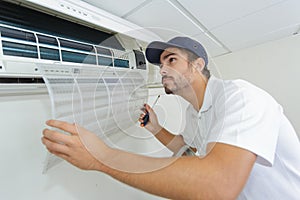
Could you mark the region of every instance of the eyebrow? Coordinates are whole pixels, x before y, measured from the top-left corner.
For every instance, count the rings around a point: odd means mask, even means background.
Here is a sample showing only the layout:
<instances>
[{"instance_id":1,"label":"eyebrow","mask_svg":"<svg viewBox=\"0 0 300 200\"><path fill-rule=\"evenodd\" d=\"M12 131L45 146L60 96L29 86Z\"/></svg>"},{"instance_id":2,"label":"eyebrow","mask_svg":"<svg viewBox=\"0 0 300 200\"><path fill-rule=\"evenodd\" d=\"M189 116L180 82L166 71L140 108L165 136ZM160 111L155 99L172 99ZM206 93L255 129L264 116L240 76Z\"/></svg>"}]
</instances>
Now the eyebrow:
<instances>
[{"instance_id":1,"label":"eyebrow","mask_svg":"<svg viewBox=\"0 0 300 200\"><path fill-rule=\"evenodd\" d=\"M162 60L166 60L169 56L176 55L178 54L175 53L170 53L166 55L165 55Z\"/></svg>"}]
</instances>

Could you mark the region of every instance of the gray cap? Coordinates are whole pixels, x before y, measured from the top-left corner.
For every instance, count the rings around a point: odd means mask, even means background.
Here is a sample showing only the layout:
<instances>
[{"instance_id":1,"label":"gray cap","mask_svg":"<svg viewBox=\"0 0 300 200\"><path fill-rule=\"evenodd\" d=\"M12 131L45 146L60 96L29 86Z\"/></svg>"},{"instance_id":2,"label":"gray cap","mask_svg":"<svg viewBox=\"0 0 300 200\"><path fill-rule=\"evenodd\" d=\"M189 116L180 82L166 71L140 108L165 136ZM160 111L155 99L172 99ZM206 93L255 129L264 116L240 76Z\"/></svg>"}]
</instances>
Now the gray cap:
<instances>
[{"instance_id":1,"label":"gray cap","mask_svg":"<svg viewBox=\"0 0 300 200\"><path fill-rule=\"evenodd\" d=\"M201 58L203 58L206 66L208 62L208 57L206 52L203 46L198 42L188 37L176 37L174 38L173 38L167 42L156 41L152 42L147 46L146 51L146 57L149 62L153 64L160 64L160 56L165 49L171 47L175 47L182 48L188 50L192 52Z\"/></svg>"}]
</instances>

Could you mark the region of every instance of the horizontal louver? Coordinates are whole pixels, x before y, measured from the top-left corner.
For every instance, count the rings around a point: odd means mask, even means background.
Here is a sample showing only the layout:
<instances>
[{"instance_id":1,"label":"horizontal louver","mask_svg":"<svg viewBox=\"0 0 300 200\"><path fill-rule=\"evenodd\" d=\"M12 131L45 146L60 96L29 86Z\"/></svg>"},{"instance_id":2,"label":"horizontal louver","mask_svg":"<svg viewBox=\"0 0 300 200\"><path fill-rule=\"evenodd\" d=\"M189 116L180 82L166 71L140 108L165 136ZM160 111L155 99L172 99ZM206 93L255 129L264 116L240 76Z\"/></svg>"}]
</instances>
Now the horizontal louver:
<instances>
[{"instance_id":1,"label":"horizontal louver","mask_svg":"<svg viewBox=\"0 0 300 200\"><path fill-rule=\"evenodd\" d=\"M25 44L12 42L2 41L3 53L5 55L22 57L37 58L38 58L38 54L37 47L32 45Z\"/></svg>"},{"instance_id":2,"label":"horizontal louver","mask_svg":"<svg viewBox=\"0 0 300 200\"><path fill-rule=\"evenodd\" d=\"M58 60L60 60L59 51L60 50L43 47L40 47L40 53L41 59L52 60L60 61Z\"/></svg>"},{"instance_id":3,"label":"horizontal louver","mask_svg":"<svg viewBox=\"0 0 300 200\"><path fill-rule=\"evenodd\" d=\"M19 40L35 42L36 41L35 37L33 33L17 30L11 28L1 27L0 25L0 29L1 35L3 38L8 38L19 39Z\"/></svg>"},{"instance_id":4,"label":"horizontal louver","mask_svg":"<svg viewBox=\"0 0 300 200\"><path fill-rule=\"evenodd\" d=\"M128 52L120 50L112 49L100 46L58 37L39 33L33 31L7 26L9 25L0 24L0 40L2 44L2 54L6 56L11 56L31 58L45 60L49 60L75 63L117 67L122 68L130 68L130 61L128 56Z\"/></svg>"}]
</instances>

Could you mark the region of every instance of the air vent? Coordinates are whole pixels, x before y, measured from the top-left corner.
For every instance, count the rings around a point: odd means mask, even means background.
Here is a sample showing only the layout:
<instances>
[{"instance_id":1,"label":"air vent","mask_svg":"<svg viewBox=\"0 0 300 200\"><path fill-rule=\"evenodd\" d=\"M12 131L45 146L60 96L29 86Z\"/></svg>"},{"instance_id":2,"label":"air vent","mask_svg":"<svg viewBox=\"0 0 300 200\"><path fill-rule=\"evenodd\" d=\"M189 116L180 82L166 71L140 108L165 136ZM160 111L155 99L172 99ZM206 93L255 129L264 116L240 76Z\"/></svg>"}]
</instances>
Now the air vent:
<instances>
[{"instance_id":1,"label":"air vent","mask_svg":"<svg viewBox=\"0 0 300 200\"><path fill-rule=\"evenodd\" d=\"M2 41L3 53L4 55L13 56L23 57L34 58L38 58L38 53L37 48L36 46L23 43L4 41L6 40Z\"/></svg>"},{"instance_id":2,"label":"air vent","mask_svg":"<svg viewBox=\"0 0 300 200\"><path fill-rule=\"evenodd\" d=\"M36 39L33 33L22 31L4 27L0 27L1 36L4 38L17 39L30 42L36 42Z\"/></svg>"},{"instance_id":3,"label":"air vent","mask_svg":"<svg viewBox=\"0 0 300 200\"><path fill-rule=\"evenodd\" d=\"M106 47L86 43L44 34L9 26L8 25L0 24L0 41L2 42L3 52L3 56L10 56L31 58L43 60L49 60L83 64L107 66L112 66L122 68L129 68L130 64L128 52L122 50L110 49Z\"/></svg>"}]
</instances>

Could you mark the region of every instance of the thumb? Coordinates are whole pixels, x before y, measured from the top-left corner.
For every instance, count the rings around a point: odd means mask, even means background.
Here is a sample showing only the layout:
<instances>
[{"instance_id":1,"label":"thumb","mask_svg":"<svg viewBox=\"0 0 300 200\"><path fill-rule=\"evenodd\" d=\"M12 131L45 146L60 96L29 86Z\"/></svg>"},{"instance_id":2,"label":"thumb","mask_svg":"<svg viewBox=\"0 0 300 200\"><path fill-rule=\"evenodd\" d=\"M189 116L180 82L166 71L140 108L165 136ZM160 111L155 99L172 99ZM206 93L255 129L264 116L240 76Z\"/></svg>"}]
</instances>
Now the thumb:
<instances>
[{"instance_id":1,"label":"thumb","mask_svg":"<svg viewBox=\"0 0 300 200\"><path fill-rule=\"evenodd\" d=\"M154 111L152 107L149 106L151 105L145 104L145 108L147 112L151 115L155 114L154 113Z\"/></svg>"},{"instance_id":2,"label":"thumb","mask_svg":"<svg viewBox=\"0 0 300 200\"><path fill-rule=\"evenodd\" d=\"M147 104L145 104L145 108L147 112L153 111L152 110L152 108Z\"/></svg>"}]
</instances>

